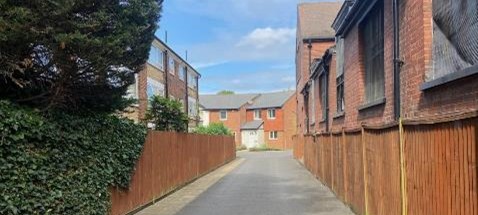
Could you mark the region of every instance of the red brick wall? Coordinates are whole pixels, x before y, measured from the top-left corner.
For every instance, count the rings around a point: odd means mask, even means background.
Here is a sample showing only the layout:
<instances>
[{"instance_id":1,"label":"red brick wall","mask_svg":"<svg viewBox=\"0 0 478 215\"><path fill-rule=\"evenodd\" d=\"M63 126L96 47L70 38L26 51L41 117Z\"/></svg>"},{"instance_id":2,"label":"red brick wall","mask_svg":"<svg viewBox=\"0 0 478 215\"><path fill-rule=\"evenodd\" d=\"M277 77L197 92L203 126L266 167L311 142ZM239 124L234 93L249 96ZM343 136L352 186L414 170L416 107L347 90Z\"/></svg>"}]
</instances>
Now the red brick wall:
<instances>
[{"instance_id":1,"label":"red brick wall","mask_svg":"<svg viewBox=\"0 0 478 215\"><path fill-rule=\"evenodd\" d=\"M363 43L358 26L353 27L345 37L344 69L345 111L345 116L341 118L333 119L333 116L336 112L336 84L335 75L336 69L334 57L330 71L329 82L329 106L330 110L329 123L331 130L341 129L343 127L347 129L353 129L359 127L361 123L372 124L382 124L389 123L394 121L393 109L394 105L393 90L393 33L392 6L391 1L385 1L384 8L384 56L385 60L384 65L385 89L385 104L365 109L359 111L360 107L365 104L365 72L362 45ZM319 131L325 130L325 124L319 126Z\"/></svg>"},{"instance_id":2,"label":"red brick wall","mask_svg":"<svg viewBox=\"0 0 478 215\"><path fill-rule=\"evenodd\" d=\"M294 95L287 101L283 107L283 113L284 121L283 119L284 127L284 134L279 136L279 138L283 138L284 139L283 146L284 147L280 149L292 149L292 136L294 136L297 132L297 112L296 114L297 106L297 102L296 104L297 99L295 95Z\"/></svg>"},{"instance_id":3,"label":"red brick wall","mask_svg":"<svg viewBox=\"0 0 478 215\"><path fill-rule=\"evenodd\" d=\"M138 99L139 105L138 110L139 108L139 115L138 113L139 120L143 120L146 113L148 101L147 98L147 70L145 69L138 73Z\"/></svg>"},{"instance_id":4,"label":"red brick wall","mask_svg":"<svg viewBox=\"0 0 478 215\"><path fill-rule=\"evenodd\" d=\"M210 124L211 123L222 123L233 132L235 132L235 141L237 146L241 146L241 134L240 129L241 125L245 122L245 108L243 107L239 110L228 110L227 116L227 120L223 121L220 120L220 110L209 110L210 117L209 115Z\"/></svg>"},{"instance_id":5,"label":"red brick wall","mask_svg":"<svg viewBox=\"0 0 478 215\"><path fill-rule=\"evenodd\" d=\"M297 119L296 109L296 96L292 95L287 101L282 108L276 108L276 119L268 119L268 109L261 109L261 118L264 122L264 141L269 147L279 149L291 149L292 145L291 140L293 135L297 134L297 127L296 123ZM254 120L254 110L247 110L246 114L246 118L248 122ZM269 131L278 131L278 140L269 140Z\"/></svg>"},{"instance_id":6,"label":"red brick wall","mask_svg":"<svg viewBox=\"0 0 478 215\"><path fill-rule=\"evenodd\" d=\"M420 90L420 86L425 82L425 74L432 69L432 47L433 43L432 0L402 0L400 4L400 59L405 61L400 73L401 101L401 114L403 119L430 119L478 110L478 79L477 75L443 85L424 91ZM336 112L336 72L335 57L332 59L329 78L329 123L331 131L337 131L343 128L348 129L358 128L362 123L371 124L386 124L394 121L393 69L393 25L392 0L386 0L384 4L384 62L385 84L385 104L359 111L365 100L364 69L362 44L363 40L360 35L358 25L352 28L345 37L344 71L345 93L345 116L333 119ZM310 102L315 102L315 127L311 127L313 132L324 132L326 123L319 123L322 118L321 111L319 84L317 79L315 93L315 99L310 98ZM307 80L302 78L297 83L297 93L298 129L298 133L302 134L305 116L304 101L300 91ZM305 74L308 66L308 53L305 45L299 47L297 73ZM323 51L316 56L323 56Z\"/></svg>"},{"instance_id":7,"label":"red brick wall","mask_svg":"<svg viewBox=\"0 0 478 215\"><path fill-rule=\"evenodd\" d=\"M300 42L296 58L297 58L296 66L297 82L296 88L297 108L297 133L303 134L305 130L305 125L306 111L304 107L304 103L303 96L301 93L301 91L305 85L309 80L309 51L308 44L301 41ZM334 41L330 42L316 42L312 43L311 54L311 59L318 58L322 57L325 51L329 48L334 45Z\"/></svg>"},{"instance_id":8,"label":"red brick wall","mask_svg":"<svg viewBox=\"0 0 478 215\"><path fill-rule=\"evenodd\" d=\"M425 82L425 72L432 70L432 45L433 41L432 22L432 0L424 0L420 1L408 0L403 0L400 5L401 15L400 19L401 23L400 30L401 35L400 45L401 53L400 57L405 63L402 68L401 73L401 85L402 115L405 119L428 118L434 118L466 112L475 111L478 109L478 77L476 76L457 81L428 90L422 92L419 87Z\"/></svg>"}]
</instances>

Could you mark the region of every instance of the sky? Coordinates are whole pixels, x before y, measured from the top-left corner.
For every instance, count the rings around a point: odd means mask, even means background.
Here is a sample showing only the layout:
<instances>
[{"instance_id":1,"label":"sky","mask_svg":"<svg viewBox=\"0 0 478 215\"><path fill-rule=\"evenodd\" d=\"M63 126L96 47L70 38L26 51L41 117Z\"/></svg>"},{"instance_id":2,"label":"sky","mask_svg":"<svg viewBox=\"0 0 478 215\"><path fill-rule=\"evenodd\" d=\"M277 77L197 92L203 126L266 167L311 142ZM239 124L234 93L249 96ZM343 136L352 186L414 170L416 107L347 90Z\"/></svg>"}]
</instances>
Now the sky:
<instances>
[{"instance_id":1,"label":"sky","mask_svg":"<svg viewBox=\"0 0 478 215\"><path fill-rule=\"evenodd\" d=\"M237 93L268 92L295 89L295 48L297 4L301 2L316 2L320 0L185 0L165 0L163 4L163 12L156 35L164 41L166 30L168 35L167 44L185 59L186 49L188 53L188 62L202 75L199 84L201 94L213 94L222 90L231 90Z\"/></svg>"}]
</instances>

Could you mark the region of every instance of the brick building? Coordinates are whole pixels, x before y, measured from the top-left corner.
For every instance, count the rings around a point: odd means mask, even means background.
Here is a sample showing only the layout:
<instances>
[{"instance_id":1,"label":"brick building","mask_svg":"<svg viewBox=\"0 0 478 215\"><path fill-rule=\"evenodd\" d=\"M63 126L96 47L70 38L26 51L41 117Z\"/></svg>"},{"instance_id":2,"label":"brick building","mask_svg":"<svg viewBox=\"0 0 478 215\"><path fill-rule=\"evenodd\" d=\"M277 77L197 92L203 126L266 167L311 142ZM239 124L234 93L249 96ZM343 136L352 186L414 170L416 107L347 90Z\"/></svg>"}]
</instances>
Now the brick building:
<instances>
[{"instance_id":1,"label":"brick building","mask_svg":"<svg viewBox=\"0 0 478 215\"><path fill-rule=\"evenodd\" d=\"M136 83L129 88L129 95L134 98L138 99L138 104L132 113L130 113L130 118L138 120L144 117L148 104L148 99L154 95L158 95L179 100L183 105L184 111L188 113L190 120L189 128L193 128L197 126L199 122L199 97L198 93L199 85L199 79L201 76L191 65L166 44L158 38L155 38L152 45L149 58L146 65L144 66L144 70L137 74L136 79Z\"/></svg>"},{"instance_id":2,"label":"brick building","mask_svg":"<svg viewBox=\"0 0 478 215\"><path fill-rule=\"evenodd\" d=\"M474 39L478 34L477 5L467 0L452 1L438 0L403 0L399 1L387 0L345 1L332 25L335 31L335 43L311 62L309 80L298 82L297 88L301 93L301 98L315 98L309 105L298 99L298 106L306 106L306 110L313 114L308 124L311 132L322 132L358 129L362 124L381 125L396 123L399 118L406 120L436 120L455 117L478 110L478 42ZM308 118L304 110L298 118ZM324 22L320 19L315 19L316 24ZM303 70L298 69L297 74L304 74ZM458 23L453 20L463 20Z\"/></svg>"},{"instance_id":3,"label":"brick building","mask_svg":"<svg viewBox=\"0 0 478 215\"><path fill-rule=\"evenodd\" d=\"M260 94L239 94L237 95L200 95L201 124L206 126L213 123L221 122L233 132L235 136L236 145L240 145L241 139L241 135L240 128L242 124L246 123L246 106L254 101Z\"/></svg>"},{"instance_id":4,"label":"brick building","mask_svg":"<svg viewBox=\"0 0 478 215\"><path fill-rule=\"evenodd\" d=\"M335 37L335 33L331 26L342 4L343 3L331 2L322 2L318 3L303 3L298 5L297 35L296 48L296 82L297 114L298 133L303 134L308 133L310 121L308 110L308 105L312 99L307 92L307 86L310 79L311 72L310 68L314 59L320 57L329 48L334 45Z\"/></svg>"},{"instance_id":5,"label":"brick building","mask_svg":"<svg viewBox=\"0 0 478 215\"><path fill-rule=\"evenodd\" d=\"M268 147L280 149L288 149L292 148L291 141L292 136L296 134L296 99L294 91L285 91L272 93L254 94L220 95L204 95L200 96L201 112L201 119L204 125L220 122L233 131L236 137L236 145L244 145L248 147L254 147L265 143Z\"/></svg>"}]
</instances>

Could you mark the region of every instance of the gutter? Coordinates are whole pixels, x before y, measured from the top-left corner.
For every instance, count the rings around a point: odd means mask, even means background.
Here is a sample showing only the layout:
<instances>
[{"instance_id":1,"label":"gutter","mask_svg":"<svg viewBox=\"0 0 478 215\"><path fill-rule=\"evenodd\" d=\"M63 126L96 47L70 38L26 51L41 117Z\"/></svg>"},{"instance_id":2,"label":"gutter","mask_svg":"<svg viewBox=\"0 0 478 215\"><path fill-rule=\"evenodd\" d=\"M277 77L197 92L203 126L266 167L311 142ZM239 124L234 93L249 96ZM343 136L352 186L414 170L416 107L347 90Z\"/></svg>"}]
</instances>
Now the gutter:
<instances>
[{"instance_id":1,"label":"gutter","mask_svg":"<svg viewBox=\"0 0 478 215\"><path fill-rule=\"evenodd\" d=\"M304 38L301 40L305 43L309 43L310 45L310 43L319 42L326 42L335 41L335 37L306 37L308 38Z\"/></svg>"}]
</instances>

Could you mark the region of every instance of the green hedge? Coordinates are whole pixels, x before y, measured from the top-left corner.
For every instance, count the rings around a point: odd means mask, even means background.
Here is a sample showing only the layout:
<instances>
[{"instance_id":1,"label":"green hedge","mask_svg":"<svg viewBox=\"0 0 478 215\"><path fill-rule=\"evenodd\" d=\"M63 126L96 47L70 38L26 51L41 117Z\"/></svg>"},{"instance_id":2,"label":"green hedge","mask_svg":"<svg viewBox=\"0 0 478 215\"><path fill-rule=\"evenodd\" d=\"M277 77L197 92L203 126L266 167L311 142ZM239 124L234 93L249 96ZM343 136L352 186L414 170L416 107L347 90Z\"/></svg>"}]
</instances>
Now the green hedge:
<instances>
[{"instance_id":1,"label":"green hedge","mask_svg":"<svg viewBox=\"0 0 478 215\"><path fill-rule=\"evenodd\" d=\"M49 113L47 117L33 110L20 107L0 100L0 214L107 214L110 206L110 200L108 188L112 186L127 188L136 162L141 153L146 134L146 128L131 121L108 115L91 115L74 116L61 113Z\"/></svg>"},{"instance_id":2,"label":"green hedge","mask_svg":"<svg viewBox=\"0 0 478 215\"><path fill-rule=\"evenodd\" d=\"M226 135L231 136L233 135L229 128L228 128L222 123L212 123L207 126L203 126L201 125L197 127L194 131L194 133L212 135Z\"/></svg>"}]
</instances>

